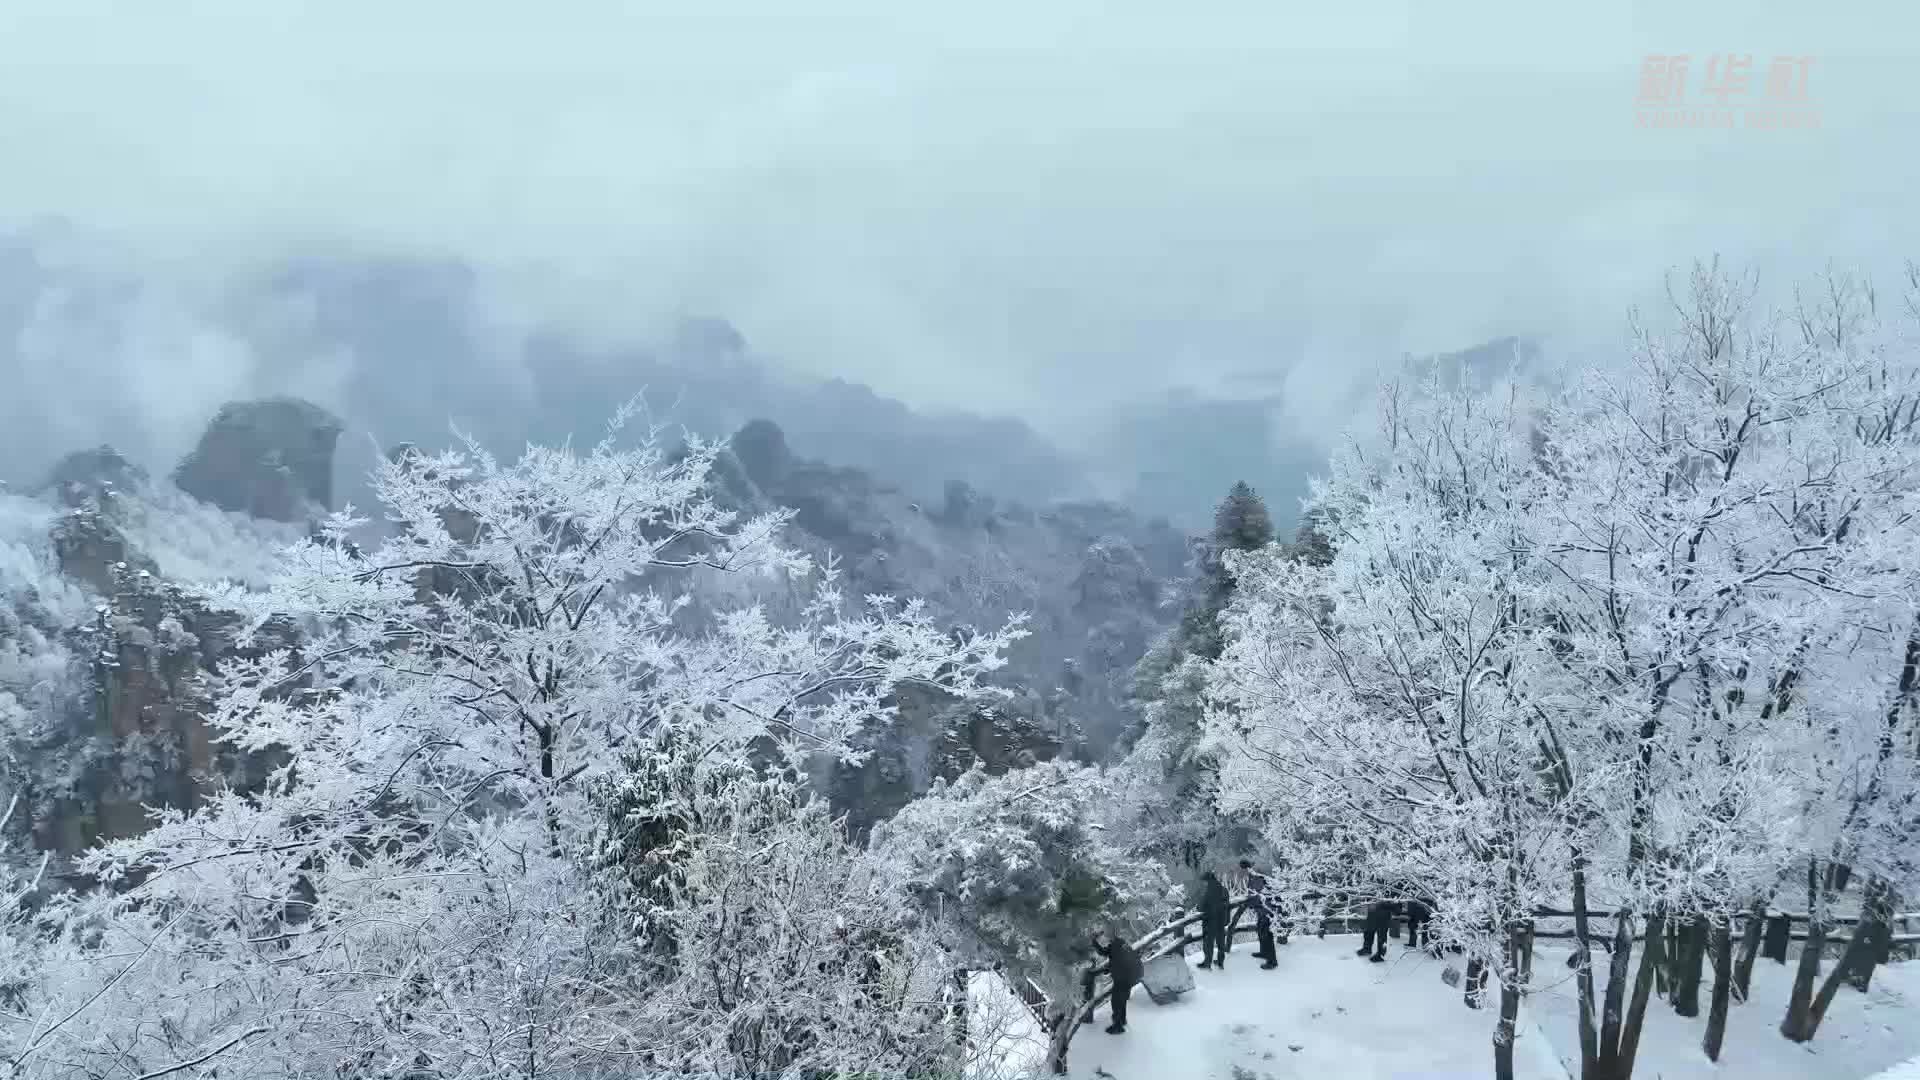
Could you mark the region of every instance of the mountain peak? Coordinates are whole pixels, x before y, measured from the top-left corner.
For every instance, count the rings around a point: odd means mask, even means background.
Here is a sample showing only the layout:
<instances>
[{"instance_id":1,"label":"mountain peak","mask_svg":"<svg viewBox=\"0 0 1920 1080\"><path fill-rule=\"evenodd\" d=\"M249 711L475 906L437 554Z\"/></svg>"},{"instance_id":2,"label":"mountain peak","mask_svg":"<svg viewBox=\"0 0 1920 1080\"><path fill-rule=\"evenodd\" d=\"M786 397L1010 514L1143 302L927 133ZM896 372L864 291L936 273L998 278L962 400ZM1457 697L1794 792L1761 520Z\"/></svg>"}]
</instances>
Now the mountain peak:
<instances>
[{"instance_id":1,"label":"mountain peak","mask_svg":"<svg viewBox=\"0 0 1920 1080\"><path fill-rule=\"evenodd\" d=\"M316 405L298 398L279 397L228 403L218 411L195 447L174 472L174 480L182 490L220 508L274 521L298 521L316 507L323 510L331 506L334 449L344 425L337 417Z\"/></svg>"}]
</instances>

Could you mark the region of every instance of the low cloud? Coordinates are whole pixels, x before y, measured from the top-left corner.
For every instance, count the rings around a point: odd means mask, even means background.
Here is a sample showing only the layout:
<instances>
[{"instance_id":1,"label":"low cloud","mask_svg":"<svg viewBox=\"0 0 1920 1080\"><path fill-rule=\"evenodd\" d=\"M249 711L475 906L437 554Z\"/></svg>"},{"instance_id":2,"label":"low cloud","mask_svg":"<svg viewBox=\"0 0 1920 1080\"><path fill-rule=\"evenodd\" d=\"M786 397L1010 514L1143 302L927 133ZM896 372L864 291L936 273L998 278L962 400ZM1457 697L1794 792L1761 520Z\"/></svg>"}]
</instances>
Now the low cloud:
<instances>
[{"instance_id":1,"label":"low cloud","mask_svg":"<svg viewBox=\"0 0 1920 1080\"><path fill-rule=\"evenodd\" d=\"M234 333L233 281L313 256L445 259L472 270L481 324L504 352L517 328L554 322L595 341L652 340L681 313L720 314L794 369L860 380L917 405L1014 412L1067 436L1110 405L1182 384L1239 393L1251 372L1299 403L1333 401L1376 361L1520 333L1572 354L1616 341L1626 306L1655 299L1661 270L1715 252L1784 283L1833 262L1882 274L1919 249L1911 62L1884 45L1916 39L1920 15L1896 0L1833 6L1626 3L1555 9L1501 2L1302 8L1240 1L1186 9L1067 0L797 14L788 4L707 3L681 10L606 0L556 6L270 0L130 5L93 0L12 0L0 10L0 215L19 229L63 217L136 293L65 310L37 263L0 316L25 415L73 445L127 433L169 452L222 397L291 379L315 397L338 396L353 356L259 357L260 335ZM1643 130L1634 120L1643 57L1685 52L1697 88L1714 53L1751 55L1758 80L1773 55L1809 55L1818 130ZM1296 405L1288 421L1319 436L1345 418Z\"/></svg>"}]
</instances>

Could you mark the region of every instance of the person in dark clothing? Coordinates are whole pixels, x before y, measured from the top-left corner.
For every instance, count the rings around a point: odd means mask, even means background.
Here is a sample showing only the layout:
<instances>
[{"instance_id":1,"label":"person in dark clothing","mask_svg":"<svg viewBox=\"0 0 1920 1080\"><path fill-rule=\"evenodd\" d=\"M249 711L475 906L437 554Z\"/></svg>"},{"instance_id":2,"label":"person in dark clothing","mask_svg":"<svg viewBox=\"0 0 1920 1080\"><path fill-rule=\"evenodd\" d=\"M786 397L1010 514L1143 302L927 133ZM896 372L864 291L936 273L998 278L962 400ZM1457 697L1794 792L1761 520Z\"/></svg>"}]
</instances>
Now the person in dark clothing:
<instances>
[{"instance_id":1,"label":"person in dark clothing","mask_svg":"<svg viewBox=\"0 0 1920 1080\"><path fill-rule=\"evenodd\" d=\"M1203 951L1203 962L1198 966L1204 970L1223 965L1230 946L1228 936L1229 898L1226 888L1211 870L1202 874L1203 890L1200 905Z\"/></svg>"},{"instance_id":2,"label":"person in dark clothing","mask_svg":"<svg viewBox=\"0 0 1920 1080\"><path fill-rule=\"evenodd\" d=\"M1112 987L1111 1001L1112 1023L1104 1030L1109 1034L1119 1034L1125 1032L1128 1000L1134 986L1138 984L1143 975L1143 963L1131 945L1114 933L1101 934L1097 932L1093 937L1093 949L1107 960Z\"/></svg>"},{"instance_id":3,"label":"person in dark clothing","mask_svg":"<svg viewBox=\"0 0 1920 1080\"><path fill-rule=\"evenodd\" d=\"M1396 904L1386 901L1376 901L1368 909L1363 928L1363 944L1356 954L1365 956L1372 952L1371 961L1384 963L1387 940L1392 927Z\"/></svg>"},{"instance_id":4,"label":"person in dark clothing","mask_svg":"<svg viewBox=\"0 0 1920 1080\"><path fill-rule=\"evenodd\" d=\"M1408 930L1407 943L1408 948L1420 948L1431 944L1431 933L1432 907L1425 899L1416 898L1405 901L1405 909Z\"/></svg>"},{"instance_id":5,"label":"person in dark clothing","mask_svg":"<svg viewBox=\"0 0 1920 1080\"><path fill-rule=\"evenodd\" d=\"M1272 969L1278 965L1272 926L1272 915L1266 894L1269 888L1269 882L1266 876L1254 870L1250 860L1242 859L1239 864L1247 877L1247 887L1251 898L1248 905L1255 914L1258 945L1256 956L1263 960L1262 969Z\"/></svg>"}]
</instances>

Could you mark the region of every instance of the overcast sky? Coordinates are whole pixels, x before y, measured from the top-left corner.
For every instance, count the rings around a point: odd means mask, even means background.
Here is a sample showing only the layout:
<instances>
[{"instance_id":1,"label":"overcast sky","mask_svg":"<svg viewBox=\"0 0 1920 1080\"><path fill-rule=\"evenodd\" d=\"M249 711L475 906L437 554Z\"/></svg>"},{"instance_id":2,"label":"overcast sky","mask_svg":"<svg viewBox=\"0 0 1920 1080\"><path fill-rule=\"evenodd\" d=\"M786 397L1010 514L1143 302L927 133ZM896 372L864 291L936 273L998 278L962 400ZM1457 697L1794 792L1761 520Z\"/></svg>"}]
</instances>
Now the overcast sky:
<instances>
[{"instance_id":1,"label":"overcast sky","mask_svg":"<svg viewBox=\"0 0 1920 1080\"><path fill-rule=\"evenodd\" d=\"M201 278L304 250L456 254L497 275L502 303L621 338L681 310L726 315L759 347L803 368L857 378L914 402L1009 410L1042 420L1111 398L1252 368L1287 373L1299 410L1368 361L1519 333L1567 343L1605 342L1664 268L1713 252L1756 263L1776 283L1834 262L1884 272L1920 249L1919 7L1912 0L1346 3L892 2L799 17L800 3L460 0L4 1L0 3L0 223L57 215L113 236L163 272ZM1696 89L1710 53L1751 54L1757 86L1772 55L1808 55L1819 131L1654 131L1635 128L1637 85L1647 53L1689 53ZM142 360L191 382L194 357L161 348Z\"/></svg>"}]
</instances>

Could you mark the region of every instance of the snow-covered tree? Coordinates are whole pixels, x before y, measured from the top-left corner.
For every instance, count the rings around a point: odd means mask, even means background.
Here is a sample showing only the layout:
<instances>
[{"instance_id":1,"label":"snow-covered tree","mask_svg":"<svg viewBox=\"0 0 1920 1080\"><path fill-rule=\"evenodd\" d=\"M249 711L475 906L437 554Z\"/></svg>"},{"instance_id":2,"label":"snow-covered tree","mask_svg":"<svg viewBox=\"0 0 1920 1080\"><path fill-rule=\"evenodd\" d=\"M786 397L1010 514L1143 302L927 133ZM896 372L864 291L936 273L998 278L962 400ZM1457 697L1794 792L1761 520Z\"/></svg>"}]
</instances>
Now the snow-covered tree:
<instances>
[{"instance_id":1,"label":"snow-covered tree","mask_svg":"<svg viewBox=\"0 0 1920 1080\"><path fill-rule=\"evenodd\" d=\"M1912 372L1915 355L1888 355L1854 294L1839 288L1815 318L1832 332L1754 316L1745 308L1751 289L1710 267L1698 267L1676 305L1680 327L1669 335L1642 334L1628 374L1590 377L1569 393L1549 419L1545 550L1570 585L1554 603L1575 693L1587 699L1579 768L1618 776L1589 849L1612 863L1600 870L1648 932L1631 1013L1645 1004L1666 921L1703 918L1723 926L1735 911L1758 901L1753 890L1785 859L1809 860L1808 874L1847 854L1843 837L1821 835L1851 777L1871 773L1884 709L1850 708L1847 695L1816 699L1802 693L1811 676L1836 687L1862 685L1845 672L1863 634L1903 625L1913 594L1912 507L1917 463L1910 443L1862 437L1897 401L1888 397L1888 367ZM1819 965L1824 912L1815 896L1813 940L1803 954L1803 980ZM1632 944L1624 918L1616 922L1613 964L1617 982ZM1615 1069L1630 1071L1633 1047L1623 1032ZM1790 1018L1782 1030L1802 1039L1813 1031Z\"/></svg>"},{"instance_id":2,"label":"snow-covered tree","mask_svg":"<svg viewBox=\"0 0 1920 1080\"><path fill-rule=\"evenodd\" d=\"M1200 744L1206 676L1205 663L1182 652L1176 629L1160 638L1134 668L1133 705L1140 716L1139 733L1123 759L1111 771L1118 798L1114 820L1117 832L1130 849L1161 860L1166 866L1194 872L1208 860L1207 851L1224 839L1213 801L1211 763L1202 755Z\"/></svg>"},{"instance_id":3,"label":"snow-covered tree","mask_svg":"<svg viewBox=\"0 0 1920 1080\"><path fill-rule=\"evenodd\" d=\"M1245 481L1237 482L1216 510L1213 531L1201 555L1200 579L1196 598L1183 617L1180 634L1186 652L1203 660L1217 660L1224 645L1217 620L1231 599L1235 583L1227 561L1230 553L1261 550L1275 539L1270 513L1257 493Z\"/></svg>"},{"instance_id":4,"label":"snow-covered tree","mask_svg":"<svg viewBox=\"0 0 1920 1080\"><path fill-rule=\"evenodd\" d=\"M1562 800L1543 780L1541 745L1549 737L1506 681L1536 653L1543 630L1522 614L1541 571L1519 552L1531 493L1529 432L1525 412L1435 390L1427 396L1389 397L1384 415L1384 458L1349 452L1337 458L1319 500L1342 524L1331 563L1315 567L1277 546L1229 561L1239 580L1238 599L1224 618L1228 645L1210 680L1209 743L1220 763L1220 810L1264 822L1282 861L1274 881L1288 909L1302 912L1308 893L1332 893L1357 903L1415 897L1438 901L1434 929L1441 940L1467 950L1474 1001L1485 970L1498 975L1504 993L1496 1048L1499 1076L1512 1076L1512 1042L1524 977L1527 920L1558 888L1559 838L1551 826Z\"/></svg>"},{"instance_id":5,"label":"snow-covered tree","mask_svg":"<svg viewBox=\"0 0 1920 1080\"><path fill-rule=\"evenodd\" d=\"M1825 618L1801 629L1786 660L1777 665L1775 698L1804 716L1801 732L1811 741L1797 758L1809 778L1803 803L1805 867L1796 867L1812 919L1782 1033L1799 1042L1813 1037L1843 978L1865 989L1875 963L1886 956L1892 911L1920 887L1914 840L1920 833L1920 713L1916 709L1916 668L1920 666L1920 547L1912 519L1920 500L1920 338L1920 268L1909 267L1905 334L1889 331L1872 290L1847 276L1829 275L1816 300L1802 302L1791 331L1798 347L1826 359L1821 397L1835 403L1813 432L1821 441L1811 467L1826 470L1816 490L1800 500L1795 525L1807 571L1799 581ZM1838 897L1851 881L1859 884L1858 923L1843 956L1816 990L1817 968Z\"/></svg>"},{"instance_id":6,"label":"snow-covered tree","mask_svg":"<svg viewBox=\"0 0 1920 1080\"><path fill-rule=\"evenodd\" d=\"M4 811L0 811L0 1011L13 1012L27 1007L35 988L44 977L49 956L41 914L49 921L58 919L55 910L37 914L32 907L33 897L43 884L52 853L43 851L37 860L28 858L9 840L23 801L18 794L9 797Z\"/></svg>"},{"instance_id":7,"label":"snow-covered tree","mask_svg":"<svg viewBox=\"0 0 1920 1080\"><path fill-rule=\"evenodd\" d=\"M1797 323L1753 317L1742 282L1700 266L1677 301L1671 333L1642 332L1621 370L1592 370L1546 400L1495 403L1440 389L1390 396L1380 437L1339 456L1315 507L1334 532L1330 563L1322 570L1269 553L1234 561L1241 581L1225 654L1208 679L1217 704L1208 722L1223 756L1222 807L1268 806L1270 830L1312 867L1354 866L1378 888L1423 887L1440 900L1440 933L1478 953L1511 991L1525 966L1513 958L1529 912L1538 902L1573 903L1583 1080L1627 1078L1657 974L1673 975L1675 1008L1697 1012L1700 962L1713 951L1717 985L1705 1048L1716 1055L1732 983L1732 917L1767 901L1791 862L1809 884L1814 921L1786 1034L1809 1038L1839 979L1864 963L1892 896L1911 889L1913 680L1907 662L1915 589L1914 349L1879 332L1863 294L1839 287ZM1811 994L1834 892L1856 870L1865 880L1862 930L1817 997ZM1604 1000L1592 979L1595 904L1612 912ZM1682 956L1665 956L1668 927L1684 927Z\"/></svg>"},{"instance_id":8,"label":"snow-covered tree","mask_svg":"<svg viewBox=\"0 0 1920 1080\"><path fill-rule=\"evenodd\" d=\"M934 624L916 603L869 596L856 610L844 608L828 574L795 622L777 625L755 607L701 614L662 589L710 573L804 575L809 563L776 543L783 515L738 522L704 490L715 448L697 443L671 456L652 438L623 449L613 435L587 451L535 448L506 465L470 446L426 457L409 451L377 470L372 485L388 513L388 537L364 554L348 541L362 522L338 514L317 539L292 548L268 589L223 589L213 598L244 618L242 638L264 626L298 625L294 646L233 663L216 686L218 706L210 721L222 740L281 763L257 795L216 792L200 808L158 814L152 831L90 853L83 863L109 890L72 905L50 946L58 955L0 1018L0 1045L20 1076L136 1075L217 1060L220 1069L255 1077L332 1075L352 1078L629 1075L648 1053L716 1075L758 1073L808 1027L794 1058L810 1067L889 1067L915 1059L926 1046L900 1027L901 1044L877 1051L872 1032L882 1025L839 1016L844 973L878 964L878 974L848 993L878 1011L925 1017L923 948L886 939L868 876L820 813L763 773L811 753L837 750L846 732L886 715L893 689L917 682L969 693L1017 630L955 631ZM670 910L650 917L685 955L745 964L751 945L775 946L742 977L731 1010L745 1027L718 1028L712 1003L694 1001L712 970L679 972L641 994L620 964L636 928L605 916L637 866L665 857L656 899ZM692 803L711 823L666 833L670 854L624 848L609 858L609 807L624 814L650 799L643 763L666 752L710 780L657 796L664 801L704 792ZM818 943L841 940L833 906L858 907L837 949L813 957L828 967L803 980L772 976ZM816 862L824 876L799 890L793 880L802 862ZM713 922L722 912L754 910L751 926Z\"/></svg>"},{"instance_id":9,"label":"snow-covered tree","mask_svg":"<svg viewBox=\"0 0 1920 1080\"><path fill-rule=\"evenodd\" d=\"M1099 817L1112 792L1095 769L1055 761L994 777L976 768L949 785L943 781L874 831L873 846L927 921L970 965L1003 966L1012 978L1031 978L1056 1004L1078 1001L1079 976L1092 959L1088 936L1097 929L1133 936L1161 921L1169 904L1170 884L1158 863L1132 857L1106 840Z\"/></svg>"},{"instance_id":10,"label":"snow-covered tree","mask_svg":"<svg viewBox=\"0 0 1920 1080\"><path fill-rule=\"evenodd\" d=\"M1210 867L1218 870L1249 854L1259 835L1252 821L1221 816L1214 796L1217 764L1203 741L1207 668L1223 649L1222 617L1234 595L1235 583L1229 564L1233 555L1263 549L1275 536L1264 502L1248 484L1239 481L1217 508L1213 533L1199 549L1180 624L1155 642L1133 669L1131 700L1138 717L1137 733L1113 777L1119 796L1111 821L1130 849L1162 860L1197 897L1200 870Z\"/></svg>"},{"instance_id":11,"label":"snow-covered tree","mask_svg":"<svg viewBox=\"0 0 1920 1080\"><path fill-rule=\"evenodd\" d=\"M704 1075L932 1074L957 1072L959 1047L952 1035L954 964L929 935L914 930L909 909L865 852L851 844L821 799L810 799L791 772L756 771L740 763L709 764L693 740L670 737L626 758L624 771L606 780L597 795L608 820L590 841L598 908L613 950L605 965L619 996L636 1008L636 1028L657 1034L644 1055L645 1070Z\"/></svg>"}]
</instances>

